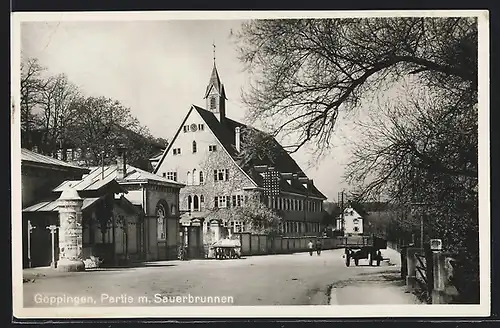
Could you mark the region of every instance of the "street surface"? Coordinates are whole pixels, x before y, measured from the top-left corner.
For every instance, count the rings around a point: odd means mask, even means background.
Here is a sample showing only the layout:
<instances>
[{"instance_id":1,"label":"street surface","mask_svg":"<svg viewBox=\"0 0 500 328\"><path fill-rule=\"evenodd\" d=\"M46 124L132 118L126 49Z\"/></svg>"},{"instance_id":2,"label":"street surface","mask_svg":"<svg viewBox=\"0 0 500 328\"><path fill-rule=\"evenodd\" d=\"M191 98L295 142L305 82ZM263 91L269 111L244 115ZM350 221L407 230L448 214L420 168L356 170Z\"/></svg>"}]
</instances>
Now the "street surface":
<instances>
[{"instance_id":1,"label":"street surface","mask_svg":"<svg viewBox=\"0 0 500 328\"><path fill-rule=\"evenodd\" d=\"M36 277L31 272L38 270L32 268L30 272L34 280L24 283L24 307L46 307L58 297L59 306L72 306L71 302L87 303L91 306L159 306L174 303L184 306L193 304L193 297L211 296L220 297L218 303L214 304L201 303L203 298L197 298L198 305L231 305L221 303L221 297L226 297L225 303L236 305L315 305L338 304L387 304L393 300L397 303L414 303L413 295L402 292L401 282L397 281L400 268L383 261L380 267L369 267L366 260L361 260L359 268L353 265L346 267L343 257L343 249L323 251L320 256L303 253L280 255L255 256L231 260L203 260L150 262L140 267L109 269L96 269L85 272L44 274L42 269ZM175 296L185 297L181 303L175 300ZM356 292L350 293L346 288L350 288ZM331 287L334 296L330 299Z\"/></svg>"}]
</instances>

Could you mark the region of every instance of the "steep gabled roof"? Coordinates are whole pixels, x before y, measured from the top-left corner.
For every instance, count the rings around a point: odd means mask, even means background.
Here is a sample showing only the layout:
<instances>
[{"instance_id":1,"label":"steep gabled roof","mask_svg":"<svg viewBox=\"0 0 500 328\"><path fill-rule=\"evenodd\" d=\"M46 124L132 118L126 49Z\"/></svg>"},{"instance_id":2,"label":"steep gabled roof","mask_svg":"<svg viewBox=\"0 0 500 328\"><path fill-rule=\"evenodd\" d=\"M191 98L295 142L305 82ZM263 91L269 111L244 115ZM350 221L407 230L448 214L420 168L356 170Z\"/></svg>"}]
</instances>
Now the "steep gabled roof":
<instances>
[{"instance_id":1,"label":"steep gabled roof","mask_svg":"<svg viewBox=\"0 0 500 328\"><path fill-rule=\"evenodd\" d=\"M274 165L277 171L284 173L296 173L300 176L306 176L297 163L293 159L273 137L271 137L273 158L262 161L255 159L245 162L240 158L235 146L235 128L245 129L250 128L246 125L226 117L221 123L212 112L197 106L192 105L176 134L167 148L164 153L154 172L158 171L166 156L166 155L176 139L187 119L194 109L205 122L207 126L213 133L220 143L235 162L253 181L259 187L264 187L264 182L262 177L254 168L255 165L260 165L265 164ZM282 179L280 183L280 189L285 192L296 193L324 199L328 199L313 185L310 192L298 181L293 179L289 183ZM244 146L244 140L240 143ZM265 132L254 129L261 133ZM244 136L242 133L241 137L243 140Z\"/></svg>"}]
</instances>

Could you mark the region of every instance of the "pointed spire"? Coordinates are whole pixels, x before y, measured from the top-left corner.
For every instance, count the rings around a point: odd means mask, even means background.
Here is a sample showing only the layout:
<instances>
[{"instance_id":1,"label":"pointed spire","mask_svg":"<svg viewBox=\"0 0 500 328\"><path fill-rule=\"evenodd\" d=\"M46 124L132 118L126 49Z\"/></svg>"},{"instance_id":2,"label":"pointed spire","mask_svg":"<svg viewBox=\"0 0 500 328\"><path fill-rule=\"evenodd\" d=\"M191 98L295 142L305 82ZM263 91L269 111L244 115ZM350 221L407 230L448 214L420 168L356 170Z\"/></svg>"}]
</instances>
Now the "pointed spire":
<instances>
[{"instance_id":1,"label":"pointed spire","mask_svg":"<svg viewBox=\"0 0 500 328\"><path fill-rule=\"evenodd\" d=\"M216 66L215 61L214 63L210 79L208 84L204 98L207 98L212 86L216 89L218 93L226 99L227 99L225 93L224 87L220 80L220 79Z\"/></svg>"}]
</instances>

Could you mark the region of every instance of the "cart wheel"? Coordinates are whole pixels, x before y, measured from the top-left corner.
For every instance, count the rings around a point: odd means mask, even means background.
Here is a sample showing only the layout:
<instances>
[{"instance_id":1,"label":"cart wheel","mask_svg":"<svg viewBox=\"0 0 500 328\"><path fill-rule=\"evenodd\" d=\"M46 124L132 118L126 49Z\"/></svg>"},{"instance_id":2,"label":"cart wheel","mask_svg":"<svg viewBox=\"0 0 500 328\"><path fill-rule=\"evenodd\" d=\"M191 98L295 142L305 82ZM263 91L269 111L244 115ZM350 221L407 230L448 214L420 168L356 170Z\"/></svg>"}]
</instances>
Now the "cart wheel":
<instances>
[{"instance_id":1,"label":"cart wheel","mask_svg":"<svg viewBox=\"0 0 500 328\"><path fill-rule=\"evenodd\" d=\"M359 264L359 259L358 258L354 258L355 266L358 266Z\"/></svg>"},{"instance_id":2,"label":"cart wheel","mask_svg":"<svg viewBox=\"0 0 500 328\"><path fill-rule=\"evenodd\" d=\"M346 266L349 267L350 265L350 258L347 254L346 259Z\"/></svg>"}]
</instances>

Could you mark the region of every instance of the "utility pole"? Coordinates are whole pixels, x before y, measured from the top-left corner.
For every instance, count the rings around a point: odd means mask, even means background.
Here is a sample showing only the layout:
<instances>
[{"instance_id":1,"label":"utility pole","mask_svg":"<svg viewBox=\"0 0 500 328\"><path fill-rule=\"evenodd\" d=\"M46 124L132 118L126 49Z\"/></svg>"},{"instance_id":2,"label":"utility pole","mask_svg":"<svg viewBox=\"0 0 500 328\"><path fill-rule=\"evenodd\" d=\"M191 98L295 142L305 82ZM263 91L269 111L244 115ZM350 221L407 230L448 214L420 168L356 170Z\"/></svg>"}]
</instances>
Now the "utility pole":
<instances>
[{"instance_id":1,"label":"utility pole","mask_svg":"<svg viewBox=\"0 0 500 328\"><path fill-rule=\"evenodd\" d=\"M105 150L101 151L101 163L102 167L101 174L101 179L104 180L104 158L105 152L103 151Z\"/></svg>"},{"instance_id":2,"label":"utility pole","mask_svg":"<svg viewBox=\"0 0 500 328\"><path fill-rule=\"evenodd\" d=\"M341 231L344 235L345 226L344 217L344 191L341 191L339 194L340 211L341 211L340 215L341 225Z\"/></svg>"},{"instance_id":3,"label":"utility pole","mask_svg":"<svg viewBox=\"0 0 500 328\"><path fill-rule=\"evenodd\" d=\"M31 236L32 232L36 227L32 225L30 220L28 220L28 232L27 243L28 267L32 268L31 246Z\"/></svg>"},{"instance_id":4,"label":"utility pole","mask_svg":"<svg viewBox=\"0 0 500 328\"><path fill-rule=\"evenodd\" d=\"M51 244L52 248L51 257L51 268L55 268L56 267L55 252L55 236L56 230L59 228L55 225L50 225L46 228L49 230L50 230L51 236Z\"/></svg>"}]
</instances>

